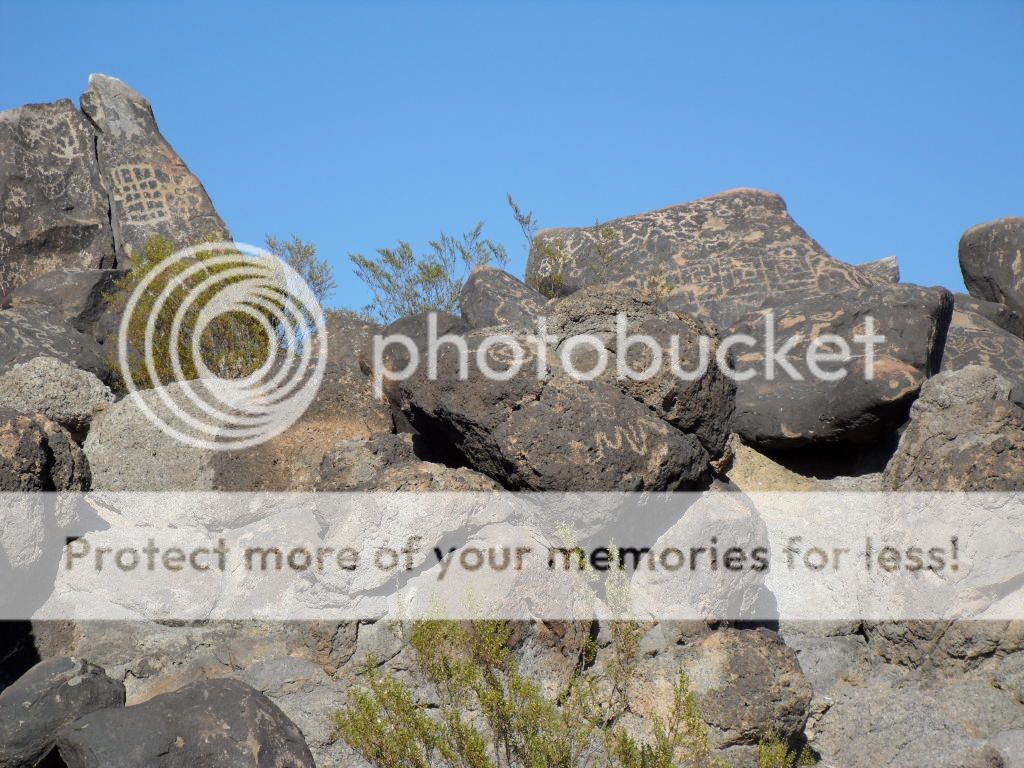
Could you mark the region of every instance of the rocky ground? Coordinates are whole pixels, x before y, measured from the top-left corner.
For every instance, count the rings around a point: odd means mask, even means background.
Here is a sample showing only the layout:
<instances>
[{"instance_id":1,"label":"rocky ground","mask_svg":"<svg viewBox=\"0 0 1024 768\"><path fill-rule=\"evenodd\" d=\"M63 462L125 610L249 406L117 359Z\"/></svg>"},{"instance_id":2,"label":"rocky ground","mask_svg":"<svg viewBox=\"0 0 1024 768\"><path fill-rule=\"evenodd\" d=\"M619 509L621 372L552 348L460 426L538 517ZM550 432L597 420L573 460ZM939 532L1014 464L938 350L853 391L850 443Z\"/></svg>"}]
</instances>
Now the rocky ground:
<instances>
[{"instance_id":1,"label":"rocky ground","mask_svg":"<svg viewBox=\"0 0 1024 768\"><path fill-rule=\"evenodd\" d=\"M958 253L969 295L901 283L894 259L854 266L830 257L789 215L780 196L746 188L584 229L544 230L533 243L524 282L495 268L475 271L463 290L460 316L443 317L441 331L461 335L473 351L493 330L524 337L542 314L557 345L574 334L593 334L615 353L614 317L625 312L630 332L682 339L683 364L695 361L697 337L762 332L767 308L782 326L804 336L786 359L806 374L806 346L824 334L855 335L870 315L887 336L877 349L875 379L731 381L714 365L692 382L665 375L641 382L605 375L579 382L553 360L548 377L493 381L475 372L461 380L455 355L441 355L437 378L416 374L373 397L369 351L373 334L401 332L424 339L426 318L407 317L384 329L339 314L330 318L328 372L317 400L295 425L266 444L236 452L198 450L164 435L131 400L114 396L106 338L118 322L103 298L129 259L155 233L183 243L227 231L202 186L159 133L148 101L117 80L94 75L78 109L67 99L0 114L0 491L638 491L1024 491L1024 217L981 224L964 233ZM0 766L360 766L364 763L333 737L328 713L340 706L370 659L412 681L410 651L393 628L375 616L349 622L40 622L4 625L0 643ZM794 744L806 741L826 766L1024 766L1024 623L846 621L761 627L659 623L645 626L631 697L637 728L659 713L679 665L691 672L714 747L734 766L756 765L756 743L769 726ZM41 553L83 521L31 506L0 528L0 575L8 592L40 589L41 603L53 587L53 568ZM527 672L543 680L574 664L584 638L599 640L590 675L602 676L610 649L601 623L566 628L535 621L516 634L516 652ZM270 521L202 518L143 505L124 525L238 530ZM436 521L437 535L474 535L487 521L453 516ZM130 617L128 595L103 597ZM866 362L854 348L854 370Z\"/></svg>"}]
</instances>

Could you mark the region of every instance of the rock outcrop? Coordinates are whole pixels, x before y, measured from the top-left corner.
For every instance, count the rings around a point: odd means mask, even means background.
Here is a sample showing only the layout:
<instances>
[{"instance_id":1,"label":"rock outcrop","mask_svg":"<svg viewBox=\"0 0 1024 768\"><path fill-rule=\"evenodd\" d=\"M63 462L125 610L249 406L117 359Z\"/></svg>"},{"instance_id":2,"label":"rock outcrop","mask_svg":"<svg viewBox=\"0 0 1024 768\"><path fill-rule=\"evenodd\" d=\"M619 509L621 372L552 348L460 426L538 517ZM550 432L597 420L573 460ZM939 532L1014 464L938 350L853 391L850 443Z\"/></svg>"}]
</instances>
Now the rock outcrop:
<instances>
[{"instance_id":1,"label":"rock outcrop","mask_svg":"<svg viewBox=\"0 0 1024 768\"><path fill-rule=\"evenodd\" d=\"M0 373L6 372L15 366L41 356L54 358L76 368L93 374L106 383L111 380L111 367L107 353L92 336L80 332L70 325L55 317L52 309L40 306L25 306L0 311Z\"/></svg>"},{"instance_id":2,"label":"rock outcrop","mask_svg":"<svg viewBox=\"0 0 1024 768\"><path fill-rule=\"evenodd\" d=\"M979 299L964 293L954 293L954 299L955 309L979 315L993 323L1008 333L1019 338L1024 338L1024 320L1019 313L1000 303Z\"/></svg>"},{"instance_id":3,"label":"rock outcrop","mask_svg":"<svg viewBox=\"0 0 1024 768\"><path fill-rule=\"evenodd\" d=\"M10 410L0 409L0 491L8 492L49 491L77 491L88 490L90 485L90 470L84 455L69 433L60 426L41 415L23 415Z\"/></svg>"},{"instance_id":4,"label":"rock outcrop","mask_svg":"<svg viewBox=\"0 0 1024 768\"><path fill-rule=\"evenodd\" d=\"M499 326L509 326L522 330L529 330L533 328L537 317L542 314L545 300L542 295L506 272L492 267L485 266L474 269L465 282L460 295L460 309L462 316L471 327L476 328Z\"/></svg>"},{"instance_id":5,"label":"rock outcrop","mask_svg":"<svg viewBox=\"0 0 1024 768\"><path fill-rule=\"evenodd\" d=\"M75 368L53 358L39 357L16 366L0 377L0 407L25 414L39 413L63 427L76 437L84 436L94 415L114 401L114 396L110 389L92 374Z\"/></svg>"},{"instance_id":6,"label":"rock outcrop","mask_svg":"<svg viewBox=\"0 0 1024 768\"><path fill-rule=\"evenodd\" d=\"M121 708L125 702L125 688L122 684L107 677L104 670L81 659L58 657L41 661L11 686L0 692L0 768L21 768L41 764L54 747L57 732L79 718L96 711Z\"/></svg>"},{"instance_id":7,"label":"rock outcrop","mask_svg":"<svg viewBox=\"0 0 1024 768\"><path fill-rule=\"evenodd\" d=\"M91 75L87 89L81 96L81 109L97 129L96 152L103 181L109 193L113 235L119 264L127 264L128 253L140 254L147 240L156 235L162 236L180 248L206 239L229 240L229 234L200 181L195 177L159 131L149 101L120 80L103 75Z\"/></svg>"},{"instance_id":8,"label":"rock outcrop","mask_svg":"<svg viewBox=\"0 0 1024 768\"><path fill-rule=\"evenodd\" d=\"M977 225L966 231L961 238L959 245L959 260L965 283L971 296L983 300L1004 304L1019 315L1024 315L1024 217L1009 217Z\"/></svg>"},{"instance_id":9,"label":"rock outcrop","mask_svg":"<svg viewBox=\"0 0 1024 768\"><path fill-rule=\"evenodd\" d=\"M984 315L969 309L958 301L954 309L944 348L941 365L941 371L956 371L971 366L980 366L994 370L1009 381L1013 387L1011 398L1020 405L1024 406L1024 339L1006 331Z\"/></svg>"},{"instance_id":10,"label":"rock outcrop","mask_svg":"<svg viewBox=\"0 0 1024 768\"><path fill-rule=\"evenodd\" d=\"M69 269L95 269L113 267L115 256L106 193L96 154L96 135L90 123L67 98L50 104L34 104L0 113L0 298L47 272Z\"/></svg>"},{"instance_id":11,"label":"rock outcrop","mask_svg":"<svg viewBox=\"0 0 1024 768\"><path fill-rule=\"evenodd\" d=\"M15 289L4 302L4 308L30 306L46 307L53 318L58 318L80 332L91 336L102 343L118 332L119 318L114 309L108 306L108 298L116 293L118 280L125 275L125 270L109 269L69 269L49 272Z\"/></svg>"},{"instance_id":12,"label":"rock outcrop","mask_svg":"<svg viewBox=\"0 0 1024 768\"><path fill-rule=\"evenodd\" d=\"M877 270L862 270L833 259L790 217L781 196L758 190L736 189L688 203L580 229L548 229L538 233L532 245L527 266L526 283L548 295L567 295L585 286L608 283L639 284L665 296L666 306L727 327L749 312L809 295L830 295L852 288L867 288L877 283Z\"/></svg>"}]
</instances>

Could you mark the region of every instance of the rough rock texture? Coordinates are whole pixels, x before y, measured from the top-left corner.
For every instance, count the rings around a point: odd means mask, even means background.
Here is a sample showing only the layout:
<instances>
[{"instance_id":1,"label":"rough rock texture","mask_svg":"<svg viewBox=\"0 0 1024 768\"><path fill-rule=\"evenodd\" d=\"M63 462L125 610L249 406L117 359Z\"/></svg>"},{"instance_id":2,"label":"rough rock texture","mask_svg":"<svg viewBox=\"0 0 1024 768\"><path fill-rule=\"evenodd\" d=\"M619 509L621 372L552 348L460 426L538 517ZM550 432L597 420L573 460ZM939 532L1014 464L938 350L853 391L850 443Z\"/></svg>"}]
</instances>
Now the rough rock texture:
<instances>
[{"instance_id":1,"label":"rough rock texture","mask_svg":"<svg viewBox=\"0 0 1024 768\"><path fill-rule=\"evenodd\" d=\"M541 294L502 270L492 267L485 266L474 269L463 286L460 297L460 309L462 316L472 328L481 328L495 326L509 326L528 331L533 328L537 317L543 313L545 299Z\"/></svg>"},{"instance_id":2,"label":"rough rock texture","mask_svg":"<svg viewBox=\"0 0 1024 768\"><path fill-rule=\"evenodd\" d=\"M510 488L536 490L658 490L691 488L703 482L708 472L708 455L694 435L682 433L612 386L601 382L580 382L558 374L542 380L536 376L536 360L527 361L520 372L505 382L486 377L476 366L477 347L489 334L482 330L465 336L470 354L467 380L459 379L460 353L453 344L445 344L438 353L438 376L433 381L423 365L408 379L396 383L399 405L412 424L425 438L451 444L470 466ZM491 369L508 373L509 363L496 346L487 355Z\"/></svg>"},{"instance_id":3,"label":"rough rock texture","mask_svg":"<svg viewBox=\"0 0 1024 768\"><path fill-rule=\"evenodd\" d=\"M959 245L959 262L969 293L976 298L1004 304L1020 315L1024 315L1024 217L1008 217L974 226L962 235Z\"/></svg>"},{"instance_id":4,"label":"rough rock texture","mask_svg":"<svg viewBox=\"0 0 1024 768\"><path fill-rule=\"evenodd\" d=\"M52 309L38 306L25 306L0 311L0 373L6 372L14 366L41 356L56 358L78 369L90 372L105 382L110 380L111 370L104 350L93 337L80 332L70 325L55 317Z\"/></svg>"},{"instance_id":5,"label":"rough rock texture","mask_svg":"<svg viewBox=\"0 0 1024 768\"><path fill-rule=\"evenodd\" d=\"M110 194L111 221L119 263L127 263L124 255L131 252L140 253L147 239L160 234L180 248L212 236L218 239L229 239L228 231L199 180L193 175L158 130L150 102L118 79L102 75L91 75L87 89L81 96L81 109L94 124L98 135L96 149L103 181Z\"/></svg>"},{"instance_id":6,"label":"rough rock texture","mask_svg":"<svg viewBox=\"0 0 1024 768\"><path fill-rule=\"evenodd\" d=\"M896 256L889 256L875 261L855 265L857 269L868 276L874 283L879 284L891 283L895 284L900 282L900 271L898 261Z\"/></svg>"},{"instance_id":7,"label":"rough rock texture","mask_svg":"<svg viewBox=\"0 0 1024 768\"><path fill-rule=\"evenodd\" d=\"M941 371L957 371L972 365L985 367L994 370L1009 381L1014 388L1011 397L1018 404L1024 406L1024 340L1007 332L983 315L961 306L958 302L954 309L945 344L941 365Z\"/></svg>"},{"instance_id":8,"label":"rough rock texture","mask_svg":"<svg viewBox=\"0 0 1024 768\"><path fill-rule=\"evenodd\" d=\"M615 287L600 286L581 290L553 304L548 315L548 332L557 338L556 348L560 350L568 338L589 335L599 338L608 353L609 365L598 378L648 407L658 416L684 432L694 434L712 457L721 454L728 436L734 408L735 384L721 371L716 361L718 343L714 329L685 314L663 310L650 295L635 291L627 292ZM619 352L617 318L621 315L626 317L625 347L622 351L623 365L640 374L652 365L657 367L657 374L645 380L620 377L617 362ZM589 344L576 347L572 359L578 371L592 371L597 363L597 352ZM628 343L631 335L651 337L662 351L661 363L644 343ZM707 347L702 373L701 338ZM695 373L685 378L675 372L676 365L683 371Z\"/></svg>"},{"instance_id":9,"label":"rough rock texture","mask_svg":"<svg viewBox=\"0 0 1024 768\"><path fill-rule=\"evenodd\" d=\"M379 326L331 313L327 319L327 367L317 396L303 415L289 428L265 443L240 451L222 452L212 457L215 488L234 491L307 491L313 488L326 452L340 441L367 437L373 433L392 429L392 421L388 405L373 398L371 380L360 368L359 359L371 349L373 335L380 331Z\"/></svg>"},{"instance_id":10,"label":"rough rock texture","mask_svg":"<svg viewBox=\"0 0 1024 768\"><path fill-rule=\"evenodd\" d=\"M94 132L86 118L65 99L49 104L30 105L0 113L0 298L42 274L63 269L111 267L114 263L114 250L108 212L108 204L97 163Z\"/></svg>"},{"instance_id":11,"label":"rough rock texture","mask_svg":"<svg viewBox=\"0 0 1024 768\"><path fill-rule=\"evenodd\" d=\"M80 491L89 489L90 471L84 455L66 430L43 416L18 414L10 410L0 409L0 491Z\"/></svg>"},{"instance_id":12,"label":"rough rock texture","mask_svg":"<svg viewBox=\"0 0 1024 768\"><path fill-rule=\"evenodd\" d=\"M124 685L105 676L104 670L81 659L58 657L45 660L32 668L13 685L0 692L0 768L19 768L33 766L53 749L56 731L81 717L97 710L123 707L125 700Z\"/></svg>"},{"instance_id":13,"label":"rough rock texture","mask_svg":"<svg viewBox=\"0 0 1024 768\"><path fill-rule=\"evenodd\" d=\"M549 229L538 233L532 245L526 271L526 282L546 295L565 295L588 285L625 282L644 286L665 294L668 306L726 327L751 311L809 294L831 294L850 288L866 288L876 283L873 274L832 259L788 214L780 196L759 190L735 189L692 202L580 229Z\"/></svg>"},{"instance_id":14,"label":"rough rock texture","mask_svg":"<svg viewBox=\"0 0 1024 768\"><path fill-rule=\"evenodd\" d=\"M982 316L1008 333L1024 339L1024 320L1019 313L1000 303L979 299L963 293L954 293L954 299L955 309L977 314Z\"/></svg>"},{"instance_id":15,"label":"rough rock texture","mask_svg":"<svg viewBox=\"0 0 1024 768\"><path fill-rule=\"evenodd\" d=\"M911 421L901 436L898 448L885 470L883 481L886 488L891 490L948 491L1001 491L1024 490L1024 410L1010 400L1011 384L993 371L975 365L962 370L942 373L926 382L911 410Z\"/></svg>"},{"instance_id":16,"label":"rough rock texture","mask_svg":"<svg viewBox=\"0 0 1024 768\"><path fill-rule=\"evenodd\" d=\"M768 314L754 313L731 328L730 334L750 334L758 344L748 352L738 345L736 370L755 370L754 376L738 383L733 429L751 443L775 447L794 447L817 441L869 441L904 421L906 409L927 377L937 372L952 307L951 296L945 289L900 285L808 298L774 310L774 325ZM812 340L827 334L839 335L848 345L852 357L847 363L820 362L821 370L832 372L844 367L848 372L836 381L823 381L807 363L807 352ZM802 337L784 356L803 380L797 380L776 361L773 380L769 378L767 349L782 349L785 342L798 334ZM866 344L857 341L857 335L865 333L865 319L874 318L874 333L885 338L874 346L874 377L868 379ZM827 340L821 351L839 352L838 342ZM775 343L766 343L766 331L774 329Z\"/></svg>"},{"instance_id":17,"label":"rough rock texture","mask_svg":"<svg viewBox=\"0 0 1024 768\"><path fill-rule=\"evenodd\" d=\"M189 685L175 692L156 697L148 702L123 709L109 709L87 715L61 730L57 738L57 750L68 768L133 768L144 765L158 768L162 766L215 765L219 768L314 768L313 759L300 731L274 704L253 688L235 680L216 680Z\"/></svg>"},{"instance_id":18,"label":"rough rock texture","mask_svg":"<svg viewBox=\"0 0 1024 768\"><path fill-rule=\"evenodd\" d=\"M959 675L977 668L989 660L1024 651L1024 623L1017 621L894 621L866 623L864 630L873 654L890 663L914 669L936 669L946 675Z\"/></svg>"},{"instance_id":19,"label":"rough rock texture","mask_svg":"<svg viewBox=\"0 0 1024 768\"><path fill-rule=\"evenodd\" d=\"M18 365L0 377L0 407L27 414L40 413L62 426L74 435L85 434L95 412L114 401L114 396L110 389L92 374L75 368L54 358L38 357L26 363Z\"/></svg>"},{"instance_id":20,"label":"rough rock texture","mask_svg":"<svg viewBox=\"0 0 1024 768\"><path fill-rule=\"evenodd\" d=\"M408 434L377 433L369 437L343 441L325 456L321 465L317 491L483 491L498 489L498 485L485 476L466 468L451 468L444 465L419 460L414 453L412 436Z\"/></svg>"},{"instance_id":21,"label":"rough rock texture","mask_svg":"<svg viewBox=\"0 0 1024 768\"><path fill-rule=\"evenodd\" d=\"M110 269L70 269L48 273L14 290L7 298L4 304L5 308L31 305L47 307L52 316L59 318L81 332L91 335L98 341L103 342L110 336L118 332L119 318L115 312L107 307L106 297L116 292L115 282L126 273L122 270Z\"/></svg>"}]
</instances>

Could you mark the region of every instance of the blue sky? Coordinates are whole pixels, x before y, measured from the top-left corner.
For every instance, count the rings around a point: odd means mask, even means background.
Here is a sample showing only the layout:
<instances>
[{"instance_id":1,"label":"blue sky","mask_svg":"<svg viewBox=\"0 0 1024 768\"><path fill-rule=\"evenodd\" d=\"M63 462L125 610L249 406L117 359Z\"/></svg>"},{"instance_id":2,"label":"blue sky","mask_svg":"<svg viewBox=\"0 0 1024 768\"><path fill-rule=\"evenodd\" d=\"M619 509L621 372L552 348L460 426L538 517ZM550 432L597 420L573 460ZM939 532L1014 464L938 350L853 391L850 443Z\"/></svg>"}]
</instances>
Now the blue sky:
<instances>
[{"instance_id":1,"label":"blue sky","mask_svg":"<svg viewBox=\"0 0 1024 768\"><path fill-rule=\"evenodd\" d=\"M406 239L421 247L441 230L461 231L484 219L486 233L509 246L512 272L521 276L527 251L504 200L509 191L547 226L580 225L673 204L741 185L782 193L794 217L834 256L854 263L896 254L906 281L962 288L955 252L961 231L981 221L1024 211L1024 1L983 2L841 3L495 3L349 4L0 2L3 57L0 109L79 95L90 71L117 75L151 99L162 130L207 188L238 241L260 243L266 233L299 234L333 262L340 286L331 303L361 307L369 296L353 275L346 256Z\"/></svg>"}]
</instances>

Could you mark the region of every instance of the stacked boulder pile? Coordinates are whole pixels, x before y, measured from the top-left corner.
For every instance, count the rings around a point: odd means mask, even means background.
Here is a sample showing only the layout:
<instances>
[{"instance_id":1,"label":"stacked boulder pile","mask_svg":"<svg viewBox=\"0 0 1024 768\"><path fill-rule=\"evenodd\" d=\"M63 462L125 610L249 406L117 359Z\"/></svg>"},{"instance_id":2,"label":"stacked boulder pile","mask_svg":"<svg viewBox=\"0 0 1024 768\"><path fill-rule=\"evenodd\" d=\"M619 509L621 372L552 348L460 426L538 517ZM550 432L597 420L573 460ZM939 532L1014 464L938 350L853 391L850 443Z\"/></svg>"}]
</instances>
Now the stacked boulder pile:
<instances>
[{"instance_id":1,"label":"stacked boulder pile","mask_svg":"<svg viewBox=\"0 0 1024 768\"><path fill-rule=\"evenodd\" d=\"M1001 219L967 230L958 250L968 294L901 283L894 258L854 266L831 257L790 216L781 197L743 188L588 228L543 230L533 241L524 281L492 267L475 270L463 288L459 315L440 315L438 332L460 337L473 354L496 332L526 342L543 316L554 351L575 335L590 334L616 356L616 317L625 315L628 333L679 341L680 365L695 368L704 336L714 361L722 339L740 334L763 338L769 318L801 339L784 353L784 363L803 375L733 381L714 362L698 376L619 379L610 370L581 381L553 354L544 375L495 380L473 368L463 377L455 345L443 347L435 378L419 370L373 395L373 335L402 333L425 344L428 319L412 315L384 328L339 314L329 317L327 374L317 399L295 425L265 444L236 452L208 451L175 441L152 423L133 400L112 393L109 339L119 320L104 297L153 234L182 245L228 233L202 186L159 132L149 102L117 79L93 75L78 109L67 99L0 114L0 491L733 491L1024 491L1024 218ZM1 671L0 766L364 766L355 754L334 739L329 718L370 660L410 680L411 651L378 614L359 621L159 623L136 617L127 595L107 594L126 620L110 623L36 621L10 643L28 644L38 663L20 676ZM825 766L1014 766L1024 752L1024 627L1012 622L846 622L761 627L649 623L640 641L631 715L642 725L662 715L678 667L691 669L712 744L732 766L756 766L758 739L770 728L790 744L808 743ZM0 531L0 579L20 590L66 588L42 553L75 528L200 526L226 533L274 521L190 518L185 510L167 510L165 519L84 520L32 507ZM587 638L598 639L592 674L600 676L611 650L601 623L555 628L539 620L515 636L524 671L541 678L577 661ZM807 350L821 337L865 335L868 317L884 335L873 351L874 378L856 375L870 361L854 347L848 376L824 381L808 372ZM438 537L469 539L494 520L434 520ZM721 352L735 363L781 365L758 352ZM573 369L593 370L596 350L580 347L570 356ZM638 370L651 361L635 346L625 357ZM383 359L393 371L405 367L401 349ZM24 658L2 647L0 661Z\"/></svg>"}]
</instances>

